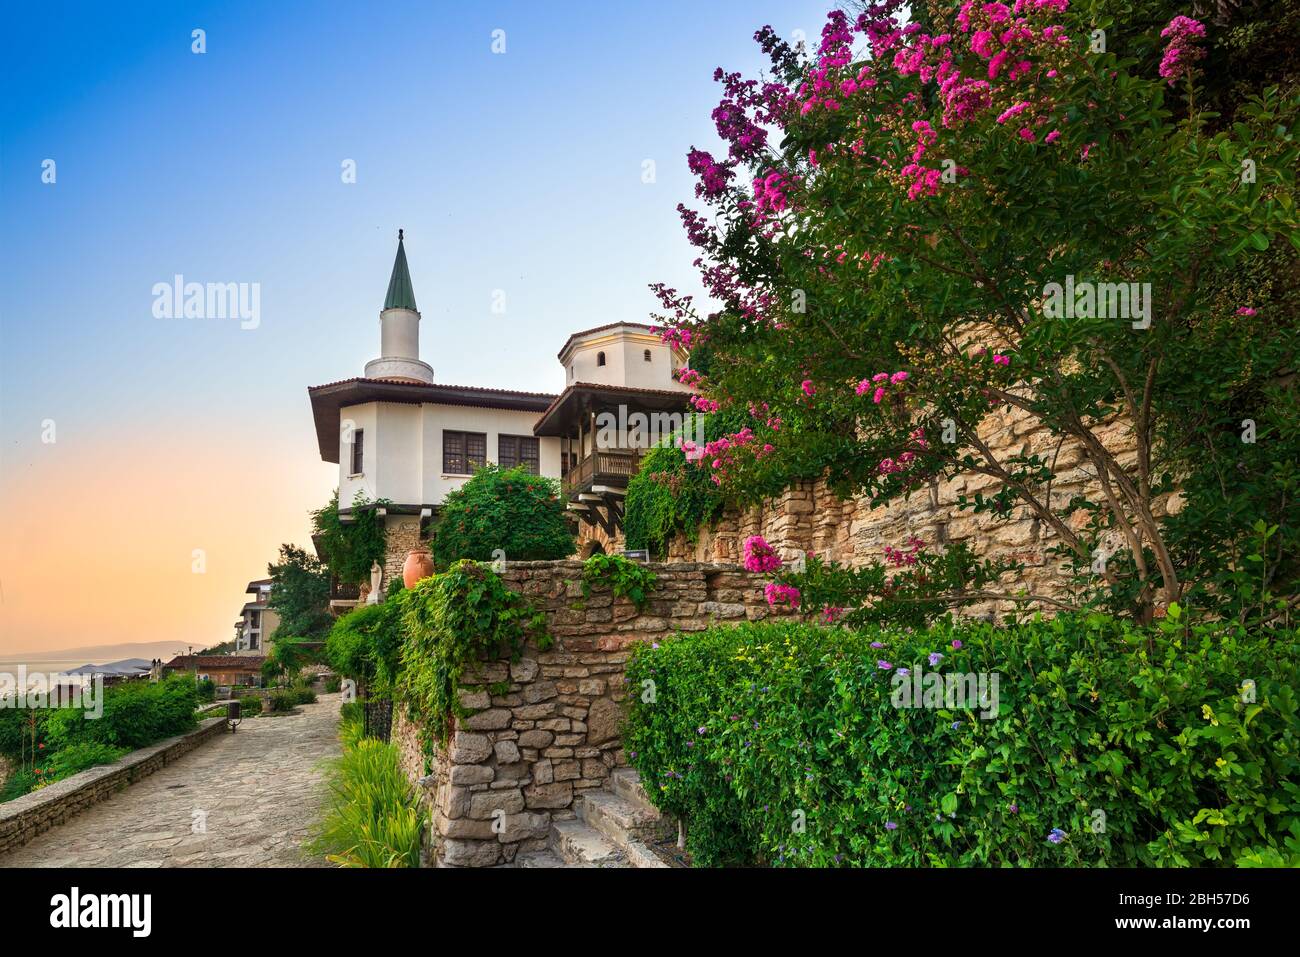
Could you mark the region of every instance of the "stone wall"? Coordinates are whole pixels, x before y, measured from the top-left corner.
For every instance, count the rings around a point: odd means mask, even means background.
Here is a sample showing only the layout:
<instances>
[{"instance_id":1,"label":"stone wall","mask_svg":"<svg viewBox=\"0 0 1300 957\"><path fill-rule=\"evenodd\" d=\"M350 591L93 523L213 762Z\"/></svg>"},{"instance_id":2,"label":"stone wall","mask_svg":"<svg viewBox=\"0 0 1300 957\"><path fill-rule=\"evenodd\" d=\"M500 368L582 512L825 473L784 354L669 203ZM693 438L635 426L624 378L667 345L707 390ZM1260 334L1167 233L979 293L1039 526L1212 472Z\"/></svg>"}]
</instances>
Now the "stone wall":
<instances>
[{"instance_id":1,"label":"stone wall","mask_svg":"<svg viewBox=\"0 0 1300 957\"><path fill-rule=\"evenodd\" d=\"M0 805L0 854L21 846L39 834L64 822L85 808L108 799L132 783L151 774L227 729L226 718L203 719L195 730L133 752L113 763L92 768Z\"/></svg>"},{"instance_id":2,"label":"stone wall","mask_svg":"<svg viewBox=\"0 0 1300 957\"><path fill-rule=\"evenodd\" d=\"M396 578L401 578L406 557L410 551L419 548L427 548L427 542L420 538L420 517L412 515L388 515L385 520L386 545L382 586L386 592L389 582Z\"/></svg>"},{"instance_id":3,"label":"stone wall","mask_svg":"<svg viewBox=\"0 0 1300 957\"><path fill-rule=\"evenodd\" d=\"M630 644L707 628L713 623L764 619L773 614L762 595L763 578L726 565L688 563L649 566L659 578L643 610L599 587L584 600L580 561L511 563L502 575L508 586L532 598L547 614L547 630L555 643L545 652L530 644L519 662L487 661L466 677L460 700L475 713L457 722L446 746L436 746L428 757L418 729L396 708L392 735L409 773L423 784L432 810L436 860L443 866L488 866L511 861L518 852L545 848L552 821L574 817L574 795L603 785L611 770L626 763L619 736L623 716L624 670Z\"/></svg>"},{"instance_id":4,"label":"stone wall","mask_svg":"<svg viewBox=\"0 0 1300 957\"><path fill-rule=\"evenodd\" d=\"M760 534L785 558L808 552L855 567L883 558L884 546L902 547L910 536L917 536L932 551L957 542L967 542L977 556L1022 561L1025 570L1006 579L998 591L1028 591L1056 598L1069 597L1072 585L1058 561L1047 553L1059 537L1024 506L1018 506L1006 522L956 509L957 495L995 494L1002 485L996 478L983 475L965 475L954 479L932 481L914 490L910 496L875 509L864 496L841 501L823 480L798 482L780 496L743 512L729 510L700 531L694 543L680 534L670 545L668 562L742 562L745 538ZM1003 461L1014 455L1040 454L1055 462L1057 477L1051 488L1050 502L1058 515L1073 496L1082 495L1099 504L1104 502L1093 471L1076 442L1061 443L1020 410L990 415L978 430L994 455ZM1098 439L1127 466L1134 462L1135 442L1126 419L1117 418L1098 430ZM987 602L966 608L968 615L987 615L1011 610L1012 602ZM1178 508L1179 498L1152 503L1157 517ZM1076 522L1086 521L1086 515L1076 514Z\"/></svg>"}]
</instances>

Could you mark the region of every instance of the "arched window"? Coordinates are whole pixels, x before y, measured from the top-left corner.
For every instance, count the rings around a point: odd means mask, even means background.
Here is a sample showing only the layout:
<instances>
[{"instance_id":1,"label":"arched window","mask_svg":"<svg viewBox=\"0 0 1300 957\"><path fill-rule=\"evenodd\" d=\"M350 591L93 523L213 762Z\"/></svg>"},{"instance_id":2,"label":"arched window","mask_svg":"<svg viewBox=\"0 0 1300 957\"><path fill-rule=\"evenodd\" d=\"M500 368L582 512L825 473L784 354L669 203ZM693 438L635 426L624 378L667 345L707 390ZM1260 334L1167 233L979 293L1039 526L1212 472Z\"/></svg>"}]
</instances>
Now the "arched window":
<instances>
[{"instance_id":1,"label":"arched window","mask_svg":"<svg viewBox=\"0 0 1300 957\"><path fill-rule=\"evenodd\" d=\"M606 365L606 357L604 352L598 352L597 357L597 366L602 367Z\"/></svg>"},{"instance_id":2,"label":"arched window","mask_svg":"<svg viewBox=\"0 0 1300 957\"><path fill-rule=\"evenodd\" d=\"M651 362L652 358L651 349L644 349L644 362Z\"/></svg>"}]
</instances>

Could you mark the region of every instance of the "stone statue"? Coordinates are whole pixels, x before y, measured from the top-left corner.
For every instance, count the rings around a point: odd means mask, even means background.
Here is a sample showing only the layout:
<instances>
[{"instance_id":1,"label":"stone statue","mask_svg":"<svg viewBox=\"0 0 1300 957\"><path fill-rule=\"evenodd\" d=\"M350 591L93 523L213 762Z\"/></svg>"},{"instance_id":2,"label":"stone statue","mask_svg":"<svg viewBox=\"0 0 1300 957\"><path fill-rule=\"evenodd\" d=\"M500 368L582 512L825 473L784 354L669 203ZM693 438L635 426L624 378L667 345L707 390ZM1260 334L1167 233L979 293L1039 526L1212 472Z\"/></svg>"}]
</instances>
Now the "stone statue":
<instances>
[{"instance_id":1,"label":"stone statue","mask_svg":"<svg viewBox=\"0 0 1300 957\"><path fill-rule=\"evenodd\" d=\"M372 562L370 578L370 591L366 603L369 604L378 604L380 600L380 592L383 574L383 570L377 561Z\"/></svg>"}]
</instances>

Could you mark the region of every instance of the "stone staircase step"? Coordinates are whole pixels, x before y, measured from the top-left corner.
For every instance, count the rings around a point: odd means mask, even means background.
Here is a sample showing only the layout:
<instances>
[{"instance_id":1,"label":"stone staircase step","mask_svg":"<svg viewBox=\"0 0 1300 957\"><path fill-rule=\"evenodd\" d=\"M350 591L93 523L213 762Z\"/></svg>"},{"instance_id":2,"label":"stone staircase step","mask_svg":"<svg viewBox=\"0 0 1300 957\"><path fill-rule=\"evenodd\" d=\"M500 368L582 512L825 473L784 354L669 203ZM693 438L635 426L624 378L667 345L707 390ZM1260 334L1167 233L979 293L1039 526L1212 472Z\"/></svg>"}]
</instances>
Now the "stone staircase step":
<instances>
[{"instance_id":1,"label":"stone staircase step","mask_svg":"<svg viewBox=\"0 0 1300 957\"><path fill-rule=\"evenodd\" d=\"M542 850L518 854L513 862L502 866L517 868L558 868L570 866L567 862L551 850Z\"/></svg>"},{"instance_id":2,"label":"stone staircase step","mask_svg":"<svg viewBox=\"0 0 1300 957\"><path fill-rule=\"evenodd\" d=\"M562 860L570 865L584 867L621 868L630 867L627 852L615 844L606 836L581 819L552 822L550 837L551 847Z\"/></svg>"},{"instance_id":3,"label":"stone staircase step","mask_svg":"<svg viewBox=\"0 0 1300 957\"><path fill-rule=\"evenodd\" d=\"M641 783L639 773L632 767L620 767L611 772L607 788L617 795L630 801L648 808L654 807Z\"/></svg>"},{"instance_id":4,"label":"stone staircase step","mask_svg":"<svg viewBox=\"0 0 1300 957\"><path fill-rule=\"evenodd\" d=\"M624 847L629 840L648 840L665 838L676 833L675 823L660 814L657 809L623 797L610 791L588 791L583 795L578 808L579 817L618 845Z\"/></svg>"}]
</instances>

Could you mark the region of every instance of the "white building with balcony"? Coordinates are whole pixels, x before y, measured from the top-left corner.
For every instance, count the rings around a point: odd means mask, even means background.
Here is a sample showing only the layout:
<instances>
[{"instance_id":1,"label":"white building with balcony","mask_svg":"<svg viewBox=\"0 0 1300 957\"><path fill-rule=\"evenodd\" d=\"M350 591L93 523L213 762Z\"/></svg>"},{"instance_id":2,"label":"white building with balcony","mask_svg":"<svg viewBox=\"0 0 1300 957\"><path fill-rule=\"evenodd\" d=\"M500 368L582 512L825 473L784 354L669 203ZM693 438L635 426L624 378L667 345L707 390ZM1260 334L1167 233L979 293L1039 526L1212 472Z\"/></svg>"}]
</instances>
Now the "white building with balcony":
<instances>
[{"instance_id":1,"label":"white building with balcony","mask_svg":"<svg viewBox=\"0 0 1300 957\"><path fill-rule=\"evenodd\" d=\"M414 528L421 538L448 493L463 484L484 463L523 467L560 482L581 538L593 537L604 546L620 538L623 493L649 438L687 411L690 391L673 377L688 361L686 352L666 344L643 323L618 322L572 334L559 352L561 392L541 393L443 383L420 357L421 316L417 308L402 232L380 319L380 356L366 363L362 376L308 388L321 459L338 465L340 512L345 521L359 495L368 503L383 500L388 530ZM638 416L659 416L660 429L649 432L624 427ZM620 423L616 441L597 423L604 412Z\"/></svg>"}]
</instances>

